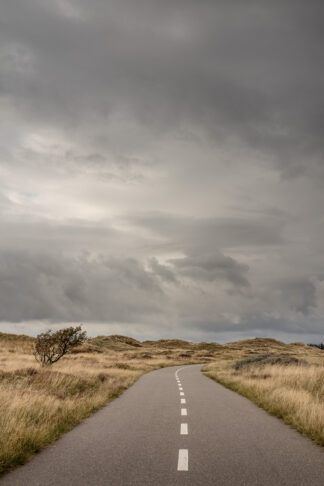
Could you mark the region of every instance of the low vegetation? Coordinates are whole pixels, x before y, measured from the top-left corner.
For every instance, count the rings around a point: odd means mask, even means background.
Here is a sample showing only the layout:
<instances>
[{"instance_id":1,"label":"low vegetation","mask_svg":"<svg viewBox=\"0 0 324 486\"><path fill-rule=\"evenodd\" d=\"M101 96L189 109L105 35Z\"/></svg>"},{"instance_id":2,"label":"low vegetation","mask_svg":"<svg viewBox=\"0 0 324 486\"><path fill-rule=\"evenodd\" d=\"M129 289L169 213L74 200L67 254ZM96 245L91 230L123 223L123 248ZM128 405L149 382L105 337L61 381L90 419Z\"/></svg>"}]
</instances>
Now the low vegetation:
<instances>
[{"instance_id":1,"label":"low vegetation","mask_svg":"<svg viewBox=\"0 0 324 486\"><path fill-rule=\"evenodd\" d=\"M179 348L177 342L170 341L170 347L151 344L144 344L134 339L122 336L104 336L87 340L84 344L70 347L70 354L66 354L58 361L50 366L43 366L35 361L34 355L37 342L34 338L0 333L0 474L25 461L35 452L40 450L81 421L117 396L131 385L145 372L171 365L202 362L201 349L191 353ZM52 353L53 349L45 347L46 356L53 357L61 355L60 349L55 349L58 353ZM45 340L45 344L53 344L51 337L56 333L50 333Z\"/></svg>"},{"instance_id":2,"label":"low vegetation","mask_svg":"<svg viewBox=\"0 0 324 486\"><path fill-rule=\"evenodd\" d=\"M270 339L258 339L235 342L223 345L216 343L193 343L180 340L140 341L124 336L100 336L70 348L70 352L50 366L42 366L35 361L33 354L35 350L35 338L0 333L0 474L25 461L35 452L40 450L129 387L145 372L167 366L197 363L208 363L205 374L244 395L314 439L324 445L324 355L323 350L298 343L286 344Z\"/></svg>"},{"instance_id":3,"label":"low vegetation","mask_svg":"<svg viewBox=\"0 0 324 486\"><path fill-rule=\"evenodd\" d=\"M306 360L287 355L265 354L256 355L249 357L243 359L236 362L234 366L235 370L249 369L257 367L263 367L267 365L278 365L282 366L299 365L306 365L308 364Z\"/></svg>"},{"instance_id":4,"label":"low vegetation","mask_svg":"<svg viewBox=\"0 0 324 486\"><path fill-rule=\"evenodd\" d=\"M257 339L224 345L224 350L218 359L204 368L205 374L211 378L248 398L270 413L282 419L300 432L314 440L320 445L324 445L324 354L321 350L304 345L300 343L286 344L271 340Z\"/></svg>"},{"instance_id":5,"label":"low vegetation","mask_svg":"<svg viewBox=\"0 0 324 486\"><path fill-rule=\"evenodd\" d=\"M49 330L38 335L34 344L34 358L43 366L48 366L53 364L60 360L65 355L73 349L82 344L86 341L86 332L82 330L81 326L77 326L56 330L58 331Z\"/></svg>"},{"instance_id":6,"label":"low vegetation","mask_svg":"<svg viewBox=\"0 0 324 486\"><path fill-rule=\"evenodd\" d=\"M324 343L320 343L318 344L309 344L309 346L316 347L322 350L324 350Z\"/></svg>"}]
</instances>

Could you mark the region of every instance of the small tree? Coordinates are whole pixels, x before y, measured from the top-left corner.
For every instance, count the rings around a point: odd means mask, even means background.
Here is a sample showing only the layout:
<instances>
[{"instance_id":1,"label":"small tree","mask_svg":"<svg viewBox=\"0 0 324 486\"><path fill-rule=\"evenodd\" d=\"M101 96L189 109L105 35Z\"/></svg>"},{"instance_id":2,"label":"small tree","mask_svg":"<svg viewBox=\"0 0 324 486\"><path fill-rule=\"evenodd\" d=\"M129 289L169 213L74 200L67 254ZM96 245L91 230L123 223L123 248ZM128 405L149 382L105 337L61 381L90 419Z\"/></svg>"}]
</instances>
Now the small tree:
<instances>
[{"instance_id":1,"label":"small tree","mask_svg":"<svg viewBox=\"0 0 324 486\"><path fill-rule=\"evenodd\" d=\"M51 365L59 360L63 356L70 351L70 349L81 344L87 340L86 331L82 331L81 326L71 327L59 330L55 332L51 330L38 335L35 342L34 355L36 360L41 363L42 366Z\"/></svg>"}]
</instances>

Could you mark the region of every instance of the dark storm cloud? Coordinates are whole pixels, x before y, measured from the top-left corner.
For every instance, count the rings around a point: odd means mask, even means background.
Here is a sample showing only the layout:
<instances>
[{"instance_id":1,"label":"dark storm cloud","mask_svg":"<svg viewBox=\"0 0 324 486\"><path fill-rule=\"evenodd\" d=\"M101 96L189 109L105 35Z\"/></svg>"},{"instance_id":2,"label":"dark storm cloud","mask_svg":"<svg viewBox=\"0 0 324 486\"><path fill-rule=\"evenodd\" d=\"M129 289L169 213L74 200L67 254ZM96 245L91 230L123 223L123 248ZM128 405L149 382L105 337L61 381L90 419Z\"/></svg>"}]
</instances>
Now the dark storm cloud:
<instances>
[{"instance_id":1,"label":"dark storm cloud","mask_svg":"<svg viewBox=\"0 0 324 486\"><path fill-rule=\"evenodd\" d=\"M3 50L1 91L4 96L12 97L31 123L61 124L73 133L88 133L91 123L104 133L103 122L109 124L111 116L120 112L159 133L177 129L187 123L197 125L216 140L237 136L253 150L266 150L269 156L276 155L276 161L285 175L322 174L323 124L323 57L324 5L317 1L253 2L167 2L149 1L75 2L71 1L47 2L10 0L3 2L1 20L1 39ZM107 142L113 143L106 131L103 139Z\"/></svg>"}]
</instances>

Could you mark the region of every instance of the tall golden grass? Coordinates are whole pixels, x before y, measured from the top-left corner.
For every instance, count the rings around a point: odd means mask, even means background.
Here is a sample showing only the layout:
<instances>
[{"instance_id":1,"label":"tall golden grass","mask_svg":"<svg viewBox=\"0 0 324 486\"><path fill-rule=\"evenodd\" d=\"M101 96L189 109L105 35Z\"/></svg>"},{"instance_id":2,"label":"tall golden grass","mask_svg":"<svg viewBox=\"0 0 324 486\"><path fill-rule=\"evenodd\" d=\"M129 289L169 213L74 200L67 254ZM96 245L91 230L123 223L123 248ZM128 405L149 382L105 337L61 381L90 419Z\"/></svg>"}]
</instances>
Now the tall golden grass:
<instances>
[{"instance_id":1,"label":"tall golden grass","mask_svg":"<svg viewBox=\"0 0 324 486\"><path fill-rule=\"evenodd\" d=\"M324 445L324 365L323 358L319 358L318 362L307 366L295 365L284 366L279 364L262 366L256 364L236 370L233 366L233 361L221 361L208 365L205 369L205 374L218 382L239 393L251 400L270 413L278 417L305 435L316 441L319 445Z\"/></svg>"}]
</instances>

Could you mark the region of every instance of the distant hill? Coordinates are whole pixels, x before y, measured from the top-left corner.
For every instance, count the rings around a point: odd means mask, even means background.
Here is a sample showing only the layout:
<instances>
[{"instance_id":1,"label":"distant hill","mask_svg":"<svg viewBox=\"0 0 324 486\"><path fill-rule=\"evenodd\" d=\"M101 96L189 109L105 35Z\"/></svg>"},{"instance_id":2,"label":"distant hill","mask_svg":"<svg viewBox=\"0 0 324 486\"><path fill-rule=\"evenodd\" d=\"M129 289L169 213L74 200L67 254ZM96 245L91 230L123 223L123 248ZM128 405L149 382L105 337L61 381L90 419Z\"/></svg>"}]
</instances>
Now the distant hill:
<instances>
[{"instance_id":1,"label":"distant hill","mask_svg":"<svg viewBox=\"0 0 324 486\"><path fill-rule=\"evenodd\" d=\"M2 346L3 347L10 350L15 351L27 352L28 353L32 351L35 338L23 334L21 335L0 332L0 350Z\"/></svg>"},{"instance_id":2,"label":"distant hill","mask_svg":"<svg viewBox=\"0 0 324 486\"><path fill-rule=\"evenodd\" d=\"M142 347L142 343L135 339L126 336L118 335L112 335L108 336L98 336L94 338L90 338L82 347L91 347L99 351L103 351L111 349L118 351L137 348Z\"/></svg>"},{"instance_id":3,"label":"distant hill","mask_svg":"<svg viewBox=\"0 0 324 486\"><path fill-rule=\"evenodd\" d=\"M0 343L3 342L10 342L14 343L19 342L34 342L35 338L27 335L21 334L16 334L4 333L0 332Z\"/></svg>"},{"instance_id":4,"label":"distant hill","mask_svg":"<svg viewBox=\"0 0 324 486\"><path fill-rule=\"evenodd\" d=\"M324 351L301 343L291 343L287 344L272 338L259 338L249 339L222 344L214 342L206 342L194 343L189 341L178 339L171 339L149 340L141 342L133 338L121 335L111 335L109 336L98 336L87 340L84 344L73 350L76 353L106 353L110 351L119 352L136 351L153 354L162 353L167 353L172 354L182 352L189 356L206 357L211 359L216 358L243 357L255 354L276 354L297 355L301 354L305 355L314 356ZM31 336L6 333L0 333L0 347L15 351L21 351L25 353L30 353L32 351L35 338Z\"/></svg>"},{"instance_id":5,"label":"distant hill","mask_svg":"<svg viewBox=\"0 0 324 486\"><path fill-rule=\"evenodd\" d=\"M160 348L167 348L186 349L191 348L195 346L194 343L188 341L177 339L159 339L161 340L156 340L146 341L142 342L143 346L152 346Z\"/></svg>"},{"instance_id":6,"label":"distant hill","mask_svg":"<svg viewBox=\"0 0 324 486\"><path fill-rule=\"evenodd\" d=\"M211 352L215 351L219 351L224 349L224 345L214 342L201 342L196 344L195 345L195 349L199 350L203 350Z\"/></svg>"},{"instance_id":7,"label":"distant hill","mask_svg":"<svg viewBox=\"0 0 324 486\"><path fill-rule=\"evenodd\" d=\"M281 354L290 355L307 354L311 356L317 354L313 352L310 346L302 343L286 343L270 338L255 338L253 339L248 339L224 344L223 347L224 354L231 355L235 354L247 356L254 354Z\"/></svg>"}]
</instances>

